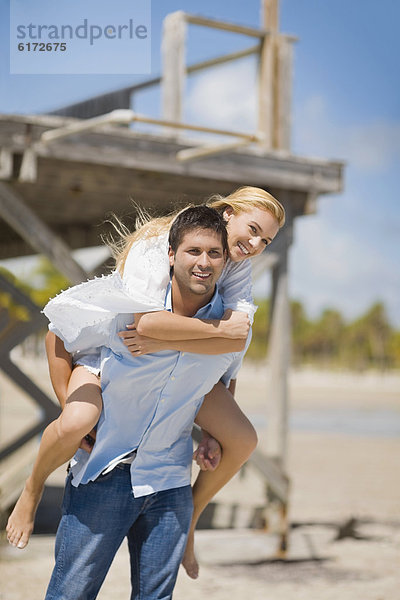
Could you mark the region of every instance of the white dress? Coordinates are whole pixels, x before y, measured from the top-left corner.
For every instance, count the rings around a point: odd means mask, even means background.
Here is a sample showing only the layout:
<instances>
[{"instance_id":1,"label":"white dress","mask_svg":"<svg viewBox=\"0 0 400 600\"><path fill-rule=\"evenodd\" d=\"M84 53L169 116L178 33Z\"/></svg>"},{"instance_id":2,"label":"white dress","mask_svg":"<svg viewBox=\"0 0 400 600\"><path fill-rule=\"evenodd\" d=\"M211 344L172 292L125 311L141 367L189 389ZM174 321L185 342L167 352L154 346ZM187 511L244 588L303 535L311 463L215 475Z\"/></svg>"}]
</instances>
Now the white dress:
<instances>
[{"instance_id":1,"label":"white dress","mask_svg":"<svg viewBox=\"0 0 400 600\"><path fill-rule=\"evenodd\" d=\"M118 314L125 313L148 312L163 310L166 291L170 278L170 268L168 256L168 232L159 236L141 239L133 244L126 259L123 276L116 271L110 275L92 279L64 291L48 302L43 311L51 323L49 327L63 341L66 349L73 354L74 363L85 365L89 370L98 374L100 369L100 346L108 346L112 321ZM256 307L253 303L252 292L251 266L249 259L236 263L228 260L218 281L218 288L223 300L225 308L247 312L252 322Z\"/></svg>"}]
</instances>

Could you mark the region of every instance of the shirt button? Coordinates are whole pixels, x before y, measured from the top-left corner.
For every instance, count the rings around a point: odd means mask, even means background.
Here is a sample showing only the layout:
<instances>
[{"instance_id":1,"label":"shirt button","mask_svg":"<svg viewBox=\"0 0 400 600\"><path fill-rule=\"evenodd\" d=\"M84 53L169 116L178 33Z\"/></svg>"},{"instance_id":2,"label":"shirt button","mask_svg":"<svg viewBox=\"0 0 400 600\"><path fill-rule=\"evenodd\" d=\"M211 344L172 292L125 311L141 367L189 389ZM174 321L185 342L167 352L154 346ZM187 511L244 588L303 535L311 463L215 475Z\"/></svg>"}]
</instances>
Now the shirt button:
<instances>
[{"instance_id":1,"label":"shirt button","mask_svg":"<svg viewBox=\"0 0 400 600\"><path fill-rule=\"evenodd\" d=\"M161 399L162 404L165 400L165 398L161 398Z\"/></svg>"},{"instance_id":2,"label":"shirt button","mask_svg":"<svg viewBox=\"0 0 400 600\"><path fill-rule=\"evenodd\" d=\"M182 351L181 356L184 356L186 354L183 352Z\"/></svg>"},{"instance_id":3,"label":"shirt button","mask_svg":"<svg viewBox=\"0 0 400 600\"><path fill-rule=\"evenodd\" d=\"M171 380L175 380L175 376L171 376Z\"/></svg>"}]
</instances>

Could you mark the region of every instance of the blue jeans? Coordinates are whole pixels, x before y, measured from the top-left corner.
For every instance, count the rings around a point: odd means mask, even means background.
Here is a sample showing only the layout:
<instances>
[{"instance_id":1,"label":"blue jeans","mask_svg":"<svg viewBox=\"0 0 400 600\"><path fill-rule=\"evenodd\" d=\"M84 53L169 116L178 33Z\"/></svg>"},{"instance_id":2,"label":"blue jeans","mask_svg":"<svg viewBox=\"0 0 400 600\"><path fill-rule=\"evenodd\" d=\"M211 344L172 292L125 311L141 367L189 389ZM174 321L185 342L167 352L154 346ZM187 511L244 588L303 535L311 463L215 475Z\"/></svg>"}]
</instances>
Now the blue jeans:
<instances>
[{"instance_id":1,"label":"blue jeans","mask_svg":"<svg viewBox=\"0 0 400 600\"><path fill-rule=\"evenodd\" d=\"M56 562L46 596L46 600L91 600L96 598L114 557L124 538L128 538L131 568L132 600L166 600L171 598L179 567L185 547L192 513L192 500L191 487L187 486L163 491L135 499L132 492L129 465L119 465L114 470L90 483L76 487L71 485L71 475L67 479L63 505L63 513L56 537Z\"/></svg>"}]
</instances>

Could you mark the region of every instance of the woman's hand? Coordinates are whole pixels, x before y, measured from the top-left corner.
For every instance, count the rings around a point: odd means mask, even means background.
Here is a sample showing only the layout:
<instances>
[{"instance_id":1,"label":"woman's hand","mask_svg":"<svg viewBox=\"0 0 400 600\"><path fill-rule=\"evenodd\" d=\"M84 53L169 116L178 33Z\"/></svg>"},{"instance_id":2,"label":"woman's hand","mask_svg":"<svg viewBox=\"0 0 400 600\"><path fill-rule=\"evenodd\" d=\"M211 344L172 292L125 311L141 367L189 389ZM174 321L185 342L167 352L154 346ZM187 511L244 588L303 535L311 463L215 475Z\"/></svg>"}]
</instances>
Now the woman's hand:
<instances>
[{"instance_id":1,"label":"woman's hand","mask_svg":"<svg viewBox=\"0 0 400 600\"><path fill-rule=\"evenodd\" d=\"M134 322L133 324L127 326L127 331L122 331L118 333L119 336L132 355L136 357L142 355L156 352L167 349L165 341L141 335L137 332Z\"/></svg>"},{"instance_id":2,"label":"woman's hand","mask_svg":"<svg viewBox=\"0 0 400 600\"><path fill-rule=\"evenodd\" d=\"M79 447L86 451L89 455L92 451L95 443L96 437L96 428L93 428L81 441L81 443Z\"/></svg>"},{"instance_id":3,"label":"woman's hand","mask_svg":"<svg viewBox=\"0 0 400 600\"><path fill-rule=\"evenodd\" d=\"M221 320L221 326L223 333L222 337L233 339L247 339L250 327L250 321L247 313L240 311L232 311L232 309L227 309L224 314Z\"/></svg>"},{"instance_id":4,"label":"woman's hand","mask_svg":"<svg viewBox=\"0 0 400 600\"><path fill-rule=\"evenodd\" d=\"M219 442L203 430L203 437L193 455L193 460L197 463L201 470L206 471L206 470L213 471L218 468L222 455L222 450Z\"/></svg>"}]
</instances>

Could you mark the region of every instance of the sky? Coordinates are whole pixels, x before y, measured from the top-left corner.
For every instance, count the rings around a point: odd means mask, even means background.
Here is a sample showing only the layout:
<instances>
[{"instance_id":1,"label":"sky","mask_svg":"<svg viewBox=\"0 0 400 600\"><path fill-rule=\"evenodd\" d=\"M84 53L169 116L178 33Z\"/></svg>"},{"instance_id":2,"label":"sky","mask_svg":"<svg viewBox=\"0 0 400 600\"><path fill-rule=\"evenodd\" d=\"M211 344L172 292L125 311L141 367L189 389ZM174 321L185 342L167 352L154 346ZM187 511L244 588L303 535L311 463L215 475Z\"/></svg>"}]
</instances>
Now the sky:
<instances>
[{"instance_id":1,"label":"sky","mask_svg":"<svg viewBox=\"0 0 400 600\"><path fill-rule=\"evenodd\" d=\"M344 191L339 194L319 197L317 214L297 219L290 256L290 296L303 302L309 315L314 318L327 307L339 309L348 320L363 314L375 301L384 301L392 325L400 329L400 205L398 197L400 161L400 82L398 78L400 3L394 0L280 0L280 31L296 35L293 89L292 150L296 155L346 161ZM147 79L142 75L10 75L9 54L9 1L0 0L0 113L39 113ZM191 76L188 81L185 104L185 120L247 131L254 129L256 71L254 59L246 59ZM151 7L151 76L159 75L161 69L160 44L163 18L169 13L178 10L256 27L260 25L260 0L235 1L231 0L153 0ZM255 40L190 25L187 48L187 63L191 63L252 45ZM146 114L159 115L159 92L147 91L137 97L135 109ZM269 287L267 277L256 282L256 291L260 296ZM83 6L85 1L69 0L69 6ZM102 2L97 2L100 15Z\"/></svg>"}]
</instances>

